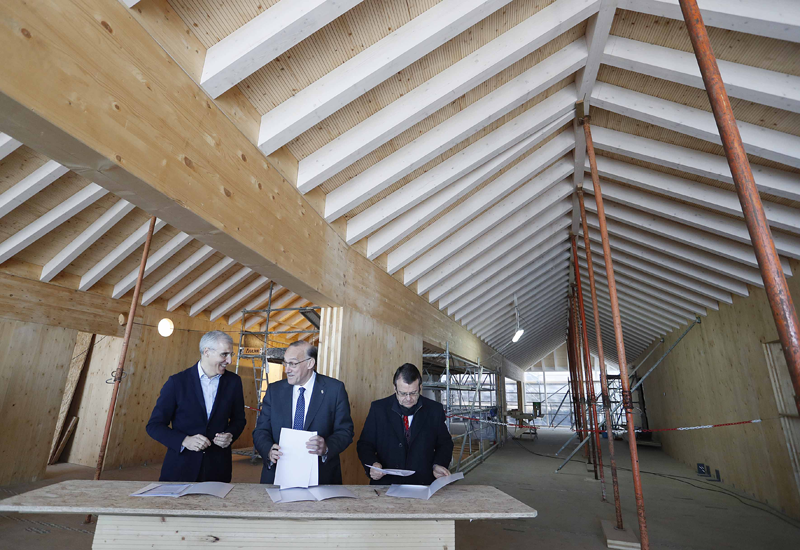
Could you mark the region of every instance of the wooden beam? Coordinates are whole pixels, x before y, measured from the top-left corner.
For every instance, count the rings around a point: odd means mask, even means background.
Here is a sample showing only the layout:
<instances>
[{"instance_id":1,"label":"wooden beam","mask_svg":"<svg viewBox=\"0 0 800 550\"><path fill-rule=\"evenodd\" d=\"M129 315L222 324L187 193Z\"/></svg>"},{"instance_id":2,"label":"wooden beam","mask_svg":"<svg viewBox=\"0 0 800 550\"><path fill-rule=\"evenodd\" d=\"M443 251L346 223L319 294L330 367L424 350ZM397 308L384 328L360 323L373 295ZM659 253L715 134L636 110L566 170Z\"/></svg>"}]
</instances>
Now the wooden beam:
<instances>
[{"instance_id":1,"label":"wooden beam","mask_svg":"<svg viewBox=\"0 0 800 550\"><path fill-rule=\"evenodd\" d=\"M374 244L368 250L369 257L375 257L484 182L557 131L572 118L572 105L574 97L574 87L570 86L550 97L432 168L347 221L347 241L350 245L388 225L393 225L369 240ZM388 233L392 238L384 238Z\"/></svg>"},{"instance_id":2,"label":"wooden beam","mask_svg":"<svg viewBox=\"0 0 800 550\"><path fill-rule=\"evenodd\" d=\"M505 32L471 54L453 64L300 161L298 176L298 189L305 194L345 168L481 83L489 79L595 13L600 2L583 0L558 0Z\"/></svg>"},{"instance_id":3,"label":"wooden beam","mask_svg":"<svg viewBox=\"0 0 800 550\"><path fill-rule=\"evenodd\" d=\"M22 143L14 139L10 136L4 133L0 133L0 160L4 159L7 156L13 152L20 147Z\"/></svg>"},{"instance_id":4,"label":"wooden beam","mask_svg":"<svg viewBox=\"0 0 800 550\"><path fill-rule=\"evenodd\" d=\"M85 230L52 258L42 269L40 280L44 282L48 282L59 273L117 223L136 207L124 199L120 199Z\"/></svg>"},{"instance_id":5,"label":"wooden beam","mask_svg":"<svg viewBox=\"0 0 800 550\"><path fill-rule=\"evenodd\" d=\"M215 251L211 246L204 245L189 257L154 284L143 294L142 305L147 306L178 282L185 276L209 258L214 255Z\"/></svg>"},{"instance_id":6,"label":"wooden beam","mask_svg":"<svg viewBox=\"0 0 800 550\"><path fill-rule=\"evenodd\" d=\"M231 325L239 321L243 316L242 311L243 309L250 310L261 309L269 303L270 297L270 289L268 288L245 305L243 308L233 312L228 319L228 324ZM283 307L277 304L288 297L289 299L295 296L292 292L288 291L278 299L276 299L276 295L284 288L279 285L274 285L272 288L273 302L271 307Z\"/></svg>"},{"instance_id":7,"label":"wooden beam","mask_svg":"<svg viewBox=\"0 0 800 550\"><path fill-rule=\"evenodd\" d=\"M210 320L214 321L233 310L239 304L269 284L269 279L264 276L260 276L211 311Z\"/></svg>"},{"instance_id":8,"label":"wooden beam","mask_svg":"<svg viewBox=\"0 0 800 550\"><path fill-rule=\"evenodd\" d=\"M149 220L143 224L132 234L110 252L83 275L80 282L79 290L85 291L90 288L115 267L119 264L145 242L149 228ZM157 219L154 229L154 234L166 225L165 220Z\"/></svg>"},{"instance_id":9,"label":"wooden beam","mask_svg":"<svg viewBox=\"0 0 800 550\"><path fill-rule=\"evenodd\" d=\"M4 262L63 223L76 214L106 195L108 191L93 183L90 184L53 209L8 238L0 244L0 263Z\"/></svg>"},{"instance_id":10,"label":"wooden beam","mask_svg":"<svg viewBox=\"0 0 800 550\"><path fill-rule=\"evenodd\" d=\"M472 240L478 238L528 205L536 202L538 212L526 211L526 217L532 218L544 209L556 205L572 191L564 180L572 173L572 163L563 159L532 179L487 211L435 246L426 246L422 254L404 268L404 284L412 283L470 244Z\"/></svg>"},{"instance_id":11,"label":"wooden beam","mask_svg":"<svg viewBox=\"0 0 800 550\"><path fill-rule=\"evenodd\" d=\"M254 271L250 268L246 267L242 268L211 290L191 306L190 312L190 316L195 316L199 313L207 308L210 304L219 299L225 294L240 283Z\"/></svg>"},{"instance_id":12,"label":"wooden beam","mask_svg":"<svg viewBox=\"0 0 800 550\"><path fill-rule=\"evenodd\" d=\"M594 88L592 96L595 105L600 108L716 144L721 144L720 138L714 117L711 112L683 105L605 83L599 83ZM744 146L747 153L790 166L794 168L800 168L800 137L744 122L737 122Z\"/></svg>"},{"instance_id":13,"label":"wooden beam","mask_svg":"<svg viewBox=\"0 0 800 550\"><path fill-rule=\"evenodd\" d=\"M144 275L146 277L175 254L191 242L194 239L186 233L181 232L148 257ZM133 270L114 286L112 293L112 297L116 299L120 298L131 289L135 286L138 273L138 269Z\"/></svg>"},{"instance_id":14,"label":"wooden beam","mask_svg":"<svg viewBox=\"0 0 800 550\"><path fill-rule=\"evenodd\" d=\"M213 102L131 14L119 3L96 0L82 0L82 5L45 0L43 4L0 3L0 46L10 61L0 65L0 130L5 132L217 250L319 305L343 305L413 336L422 336L439 346L449 341L454 353L471 358L488 357L494 352L441 312L343 242L338 235L264 158L237 126L237 119ZM113 106L90 112L76 106ZM31 39L20 32L24 27Z\"/></svg>"},{"instance_id":15,"label":"wooden beam","mask_svg":"<svg viewBox=\"0 0 800 550\"><path fill-rule=\"evenodd\" d=\"M707 26L795 42L800 42L800 10L794 0L762 0L755 2L750 2L723 0L703 0L700 7L703 20ZM619 0L619 8L658 16L676 20L683 21L679 0Z\"/></svg>"},{"instance_id":16,"label":"wooden beam","mask_svg":"<svg viewBox=\"0 0 800 550\"><path fill-rule=\"evenodd\" d=\"M0 219L26 201L40 191L68 172L68 168L53 160L49 160L42 166L5 191L0 196Z\"/></svg>"},{"instance_id":17,"label":"wooden beam","mask_svg":"<svg viewBox=\"0 0 800 550\"><path fill-rule=\"evenodd\" d=\"M364 0L281 0L209 48L206 53L200 85L211 97L216 98L309 36L363 1Z\"/></svg>"},{"instance_id":18,"label":"wooden beam","mask_svg":"<svg viewBox=\"0 0 800 550\"><path fill-rule=\"evenodd\" d=\"M333 113L396 73L472 26L509 2L511 0L444 0L350 59L262 116L258 147L266 154L270 154Z\"/></svg>"},{"instance_id":19,"label":"wooden beam","mask_svg":"<svg viewBox=\"0 0 800 550\"><path fill-rule=\"evenodd\" d=\"M232 258L225 257L210 268L184 288L169 300L167 310L172 311L174 310L201 290L228 269L236 263Z\"/></svg>"},{"instance_id":20,"label":"wooden beam","mask_svg":"<svg viewBox=\"0 0 800 550\"><path fill-rule=\"evenodd\" d=\"M596 148L708 178L727 183L734 184L726 157L707 153L625 133L594 126L592 130L593 141ZM753 164L752 168L759 191L800 202L800 176L793 173Z\"/></svg>"},{"instance_id":21,"label":"wooden beam","mask_svg":"<svg viewBox=\"0 0 800 550\"><path fill-rule=\"evenodd\" d=\"M272 308L279 308L288 307L288 304L299 297L293 292L289 291L279 298L273 301ZM245 320L245 329L248 329L264 320L263 316L253 315ZM268 293L265 300L258 301L258 298L264 298L263 294L251 303L258 303L251 308L256 309L260 307L266 306L266 302L268 298ZM241 316L241 312L237 313Z\"/></svg>"},{"instance_id":22,"label":"wooden beam","mask_svg":"<svg viewBox=\"0 0 800 550\"><path fill-rule=\"evenodd\" d=\"M476 217L500 203L517 190L526 189L533 194L530 200L547 191L571 173L572 167L567 167L559 159L575 145L571 135L562 133L509 169L418 233L391 252L388 257L387 269L389 273L393 273L415 261L432 248L456 232ZM507 213L506 218L522 207L527 203L517 203L517 208ZM533 178L537 181L535 186L524 183ZM407 280L406 285L418 278Z\"/></svg>"},{"instance_id":23,"label":"wooden beam","mask_svg":"<svg viewBox=\"0 0 800 550\"><path fill-rule=\"evenodd\" d=\"M587 54L585 42L581 38L555 53L508 83L493 91L408 144L363 171L326 195L325 208L325 220L334 221L352 209L483 128L572 74L585 63ZM569 110L569 105L546 122L551 122ZM484 161L498 153L490 148Z\"/></svg>"},{"instance_id":24,"label":"wooden beam","mask_svg":"<svg viewBox=\"0 0 800 550\"><path fill-rule=\"evenodd\" d=\"M602 58L604 64L704 90L705 88L696 59L695 54L620 37L610 37L606 43ZM729 96L791 112L800 113L800 77L776 72L722 60L716 60L727 92Z\"/></svg>"}]
</instances>

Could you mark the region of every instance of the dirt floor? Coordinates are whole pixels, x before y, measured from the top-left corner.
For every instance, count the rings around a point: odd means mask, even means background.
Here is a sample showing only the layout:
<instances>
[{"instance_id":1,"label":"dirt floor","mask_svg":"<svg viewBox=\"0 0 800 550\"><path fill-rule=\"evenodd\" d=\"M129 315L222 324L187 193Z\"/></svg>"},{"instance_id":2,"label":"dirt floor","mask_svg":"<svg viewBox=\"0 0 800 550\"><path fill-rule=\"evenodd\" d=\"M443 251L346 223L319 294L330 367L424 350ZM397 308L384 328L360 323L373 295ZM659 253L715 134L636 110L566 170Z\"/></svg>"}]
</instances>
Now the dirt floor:
<instances>
[{"instance_id":1,"label":"dirt floor","mask_svg":"<svg viewBox=\"0 0 800 550\"><path fill-rule=\"evenodd\" d=\"M601 487L582 461L574 460L556 475L555 470L561 461L546 456L558 450L570 434L565 431L541 430L537 440L510 441L468 474L462 483L493 485L538 510L538 518L526 520L456 522L456 545L459 550L492 548L497 549L535 548L600 549L606 546L598 520L614 518L614 504L600 502ZM651 548L712 549L800 549L800 523L784 516L728 486L697 477L693 470L667 456L659 449L640 446L640 464L644 471L643 484ZM26 515L2 513L0 517L0 550L39 549L89 550L91 546L94 524L83 525L83 516L61 515ZM49 468L45 479L35 483L0 488L2 498L68 479L90 479L94 469L70 464L59 464ZM631 476L627 445L617 441L617 451L624 523L638 534ZM104 479L157 481L161 464L105 472ZM234 459L233 482L258 483L261 465L252 463L244 456ZM611 502L610 470L606 467L608 497Z\"/></svg>"}]
</instances>

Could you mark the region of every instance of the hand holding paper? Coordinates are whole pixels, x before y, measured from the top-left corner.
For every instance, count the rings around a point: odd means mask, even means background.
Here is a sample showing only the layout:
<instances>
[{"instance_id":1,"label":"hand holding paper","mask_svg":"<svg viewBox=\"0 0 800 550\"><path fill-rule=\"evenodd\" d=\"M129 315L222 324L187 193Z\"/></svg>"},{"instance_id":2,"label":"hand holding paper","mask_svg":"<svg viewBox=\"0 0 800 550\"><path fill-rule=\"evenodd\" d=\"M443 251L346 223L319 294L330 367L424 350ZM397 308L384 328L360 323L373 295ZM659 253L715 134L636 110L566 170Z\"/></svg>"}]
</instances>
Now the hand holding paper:
<instances>
[{"instance_id":1,"label":"hand holding paper","mask_svg":"<svg viewBox=\"0 0 800 550\"><path fill-rule=\"evenodd\" d=\"M279 485L281 489L298 487L305 488L318 485L318 471L319 465L317 456L308 452L307 443L318 433L286 428L281 428L279 445L281 456L277 463L274 484Z\"/></svg>"},{"instance_id":2,"label":"hand holding paper","mask_svg":"<svg viewBox=\"0 0 800 550\"><path fill-rule=\"evenodd\" d=\"M393 484L386 493L387 496L403 498L411 498L427 500L441 488L464 477L462 471L449 476L441 477L429 486L419 485L403 485Z\"/></svg>"},{"instance_id":3,"label":"hand holding paper","mask_svg":"<svg viewBox=\"0 0 800 550\"><path fill-rule=\"evenodd\" d=\"M385 475L392 475L406 477L414 474L416 472L411 470L395 469L383 469L379 463L376 463L372 465L364 464L374 472L377 472L383 475L377 477L373 477L373 479L379 479Z\"/></svg>"}]
</instances>

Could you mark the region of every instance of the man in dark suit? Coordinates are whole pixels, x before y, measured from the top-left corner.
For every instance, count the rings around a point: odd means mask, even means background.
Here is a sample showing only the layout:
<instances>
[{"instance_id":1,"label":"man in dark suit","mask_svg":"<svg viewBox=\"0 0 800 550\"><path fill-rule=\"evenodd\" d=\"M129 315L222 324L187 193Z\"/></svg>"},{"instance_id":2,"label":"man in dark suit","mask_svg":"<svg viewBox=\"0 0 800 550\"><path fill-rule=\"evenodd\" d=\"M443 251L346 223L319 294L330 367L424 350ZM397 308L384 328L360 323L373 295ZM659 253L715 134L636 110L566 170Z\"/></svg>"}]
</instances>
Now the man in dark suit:
<instances>
[{"instance_id":1,"label":"man in dark suit","mask_svg":"<svg viewBox=\"0 0 800 550\"><path fill-rule=\"evenodd\" d=\"M162 467L160 481L181 481L185 482L208 481L230 482L232 474L232 460L231 445L242 433L246 424L242 384L240 376L226 370L231 361L233 343L231 337L219 330L204 334L200 341L201 358L199 362L187 369L169 377L162 389L146 428L148 435L168 448Z\"/></svg>"},{"instance_id":2,"label":"man in dark suit","mask_svg":"<svg viewBox=\"0 0 800 550\"><path fill-rule=\"evenodd\" d=\"M384 474L367 467L365 471L371 479L370 484L406 484L429 485L437 478L450 474L448 467L452 459L453 442L446 425L446 416L442 405L421 395L421 377L416 365L406 363L397 369L393 378L395 394L372 403L357 446L360 463L378 468L414 470L415 474L405 477Z\"/></svg>"},{"instance_id":3,"label":"man in dark suit","mask_svg":"<svg viewBox=\"0 0 800 550\"><path fill-rule=\"evenodd\" d=\"M306 445L310 453L319 456L319 485L342 484L341 465L339 455L353 442L354 428L350 413L349 400L343 383L335 379L316 373L317 348L303 341L297 341L288 346L285 352L283 364L288 379L269 384L263 400L253 437L255 448L264 459L260 483L273 484L275 475L275 465L282 455L279 445L281 428L289 428L317 432L317 436L312 437Z\"/></svg>"}]
</instances>

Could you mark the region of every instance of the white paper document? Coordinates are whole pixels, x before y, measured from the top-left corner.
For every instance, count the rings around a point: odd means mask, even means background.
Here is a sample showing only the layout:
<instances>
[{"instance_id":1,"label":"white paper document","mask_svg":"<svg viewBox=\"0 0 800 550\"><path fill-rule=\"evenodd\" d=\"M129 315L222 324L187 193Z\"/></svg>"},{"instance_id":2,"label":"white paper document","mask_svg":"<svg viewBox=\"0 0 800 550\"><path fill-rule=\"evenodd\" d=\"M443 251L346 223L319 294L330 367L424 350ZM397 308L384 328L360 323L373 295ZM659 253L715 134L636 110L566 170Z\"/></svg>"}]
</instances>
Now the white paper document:
<instances>
[{"instance_id":1,"label":"white paper document","mask_svg":"<svg viewBox=\"0 0 800 550\"><path fill-rule=\"evenodd\" d=\"M153 483L130 495L140 497L170 497L175 498L190 494L205 495L214 496L220 498L225 498L232 489L234 485L220 482L202 482L204 483L182 484L169 484Z\"/></svg>"},{"instance_id":2,"label":"white paper document","mask_svg":"<svg viewBox=\"0 0 800 550\"><path fill-rule=\"evenodd\" d=\"M325 485L307 488L291 488L287 489L273 488L267 488L266 491L274 503L285 503L303 501L319 501L334 498L358 498L350 490L343 486L333 486Z\"/></svg>"},{"instance_id":3,"label":"white paper document","mask_svg":"<svg viewBox=\"0 0 800 550\"><path fill-rule=\"evenodd\" d=\"M395 469L389 469L379 468L366 464L365 464L368 468L385 474L405 477L413 475L416 472L411 470Z\"/></svg>"},{"instance_id":4,"label":"white paper document","mask_svg":"<svg viewBox=\"0 0 800 550\"><path fill-rule=\"evenodd\" d=\"M392 484L385 495L402 498L410 498L427 500L440 489L445 486L458 480L463 479L463 473L460 472L452 475L442 477L433 482L430 486L418 485L414 485Z\"/></svg>"},{"instance_id":5,"label":"white paper document","mask_svg":"<svg viewBox=\"0 0 800 550\"><path fill-rule=\"evenodd\" d=\"M309 439L318 433L314 432L282 428L279 441L280 451L282 455L277 462L275 477L274 483L282 489L291 488L306 488L318 485L318 455L310 454L306 446Z\"/></svg>"}]
</instances>

